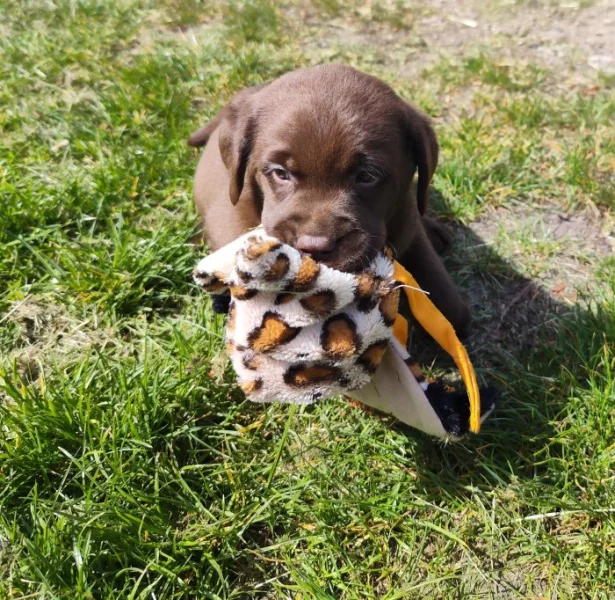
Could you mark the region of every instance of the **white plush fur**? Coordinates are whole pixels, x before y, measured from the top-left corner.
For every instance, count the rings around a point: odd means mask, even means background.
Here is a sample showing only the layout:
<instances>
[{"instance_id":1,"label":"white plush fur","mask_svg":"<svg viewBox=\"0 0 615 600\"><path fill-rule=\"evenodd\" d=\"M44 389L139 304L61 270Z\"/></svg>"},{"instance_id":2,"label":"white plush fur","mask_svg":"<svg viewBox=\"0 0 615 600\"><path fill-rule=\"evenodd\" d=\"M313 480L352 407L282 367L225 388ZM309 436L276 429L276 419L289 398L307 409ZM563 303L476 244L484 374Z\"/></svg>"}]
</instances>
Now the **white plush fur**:
<instances>
[{"instance_id":1,"label":"white plush fur","mask_svg":"<svg viewBox=\"0 0 615 600\"><path fill-rule=\"evenodd\" d=\"M261 228L250 232L200 261L193 276L198 285L206 286L218 278L228 285L236 285L259 291L253 299L235 300L235 331L227 331L227 341L233 344L231 357L239 382L245 385L260 379L260 387L246 392L252 401L309 404L319 399L345 394L387 413L391 413L403 422L439 437L447 435L420 386L404 362L408 352L392 337L392 328L386 325L377 304L370 312L360 312L355 304L356 276L321 265L318 279L306 293L291 287L304 256L294 248L284 245L255 259L249 257L248 249L255 244L276 240L266 235ZM334 290L336 304L326 317L343 313L355 323L360 341L356 354L347 358L335 360L325 354L321 342L324 318L315 316L303 308L300 300L324 290ZM274 312L291 327L301 327L301 331L293 340L265 353L255 353L248 348L250 335L261 323L267 312ZM346 377L343 381L327 381L300 388L289 386L284 380L284 375L293 364L326 364L340 369ZM389 339L389 346L384 359L373 376L357 362L358 356L373 343ZM367 270L383 278L382 295L394 288L392 261L379 255ZM282 251L289 259L289 270L280 281L267 281L264 276ZM294 293L293 300L277 306L273 303L280 292ZM246 368L244 360L256 354L260 362L257 370ZM250 276L249 280L244 279L247 272Z\"/></svg>"}]
</instances>

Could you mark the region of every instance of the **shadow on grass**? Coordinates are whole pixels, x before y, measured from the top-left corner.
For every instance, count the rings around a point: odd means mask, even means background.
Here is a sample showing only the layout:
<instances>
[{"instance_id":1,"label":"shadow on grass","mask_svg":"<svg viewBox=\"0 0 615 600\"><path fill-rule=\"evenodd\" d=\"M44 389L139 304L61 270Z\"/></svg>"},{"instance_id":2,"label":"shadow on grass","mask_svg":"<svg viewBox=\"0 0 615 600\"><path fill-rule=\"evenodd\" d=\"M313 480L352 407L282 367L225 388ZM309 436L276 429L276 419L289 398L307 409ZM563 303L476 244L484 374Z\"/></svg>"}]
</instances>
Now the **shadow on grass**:
<instances>
[{"instance_id":1,"label":"shadow on grass","mask_svg":"<svg viewBox=\"0 0 615 600\"><path fill-rule=\"evenodd\" d=\"M416 467L424 494L431 496L469 496L476 488L489 489L523 479L552 484L549 462L560 459L565 441L559 434L558 423L570 413L569 401L573 390L589 386L596 360L606 339L615 332L614 316L599 307L586 309L559 298L535 281L520 273L486 241L461 222L449 222L455 233L454 245L444 254L445 263L470 304L473 316L473 325L466 343L480 380L485 384L496 386L499 391L496 409L477 436L470 437L459 443L443 444L402 425L394 425L416 440ZM412 339L414 354L422 365L431 366L433 374L455 371L454 362L417 326ZM434 191L434 201L439 213L448 214L446 198Z\"/></svg>"}]
</instances>

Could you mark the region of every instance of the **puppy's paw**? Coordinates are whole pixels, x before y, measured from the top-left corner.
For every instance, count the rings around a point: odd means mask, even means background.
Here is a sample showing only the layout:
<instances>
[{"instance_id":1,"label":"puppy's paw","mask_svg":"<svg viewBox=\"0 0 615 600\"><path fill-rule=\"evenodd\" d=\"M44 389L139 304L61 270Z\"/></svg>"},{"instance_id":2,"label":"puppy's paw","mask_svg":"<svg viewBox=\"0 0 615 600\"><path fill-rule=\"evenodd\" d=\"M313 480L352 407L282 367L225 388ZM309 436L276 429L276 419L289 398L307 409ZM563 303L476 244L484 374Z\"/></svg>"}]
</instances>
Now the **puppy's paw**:
<instances>
[{"instance_id":1,"label":"puppy's paw","mask_svg":"<svg viewBox=\"0 0 615 600\"><path fill-rule=\"evenodd\" d=\"M429 217L424 217L423 221L426 233L432 245L438 254L441 254L449 248L454 238L451 228L436 219Z\"/></svg>"},{"instance_id":2,"label":"puppy's paw","mask_svg":"<svg viewBox=\"0 0 615 600\"><path fill-rule=\"evenodd\" d=\"M470 332L472 319L469 307L464 303L458 307L455 315L451 322L459 339L463 340L467 338Z\"/></svg>"}]
</instances>

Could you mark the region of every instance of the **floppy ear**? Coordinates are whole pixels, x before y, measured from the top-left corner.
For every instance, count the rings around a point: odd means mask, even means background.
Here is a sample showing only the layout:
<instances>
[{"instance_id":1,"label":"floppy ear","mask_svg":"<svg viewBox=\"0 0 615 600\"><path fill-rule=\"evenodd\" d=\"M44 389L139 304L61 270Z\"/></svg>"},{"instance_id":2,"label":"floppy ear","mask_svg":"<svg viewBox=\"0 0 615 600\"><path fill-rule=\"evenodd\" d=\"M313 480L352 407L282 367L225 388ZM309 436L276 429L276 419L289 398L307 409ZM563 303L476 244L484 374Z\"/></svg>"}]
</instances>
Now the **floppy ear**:
<instances>
[{"instance_id":1,"label":"floppy ear","mask_svg":"<svg viewBox=\"0 0 615 600\"><path fill-rule=\"evenodd\" d=\"M256 132L256 117L252 114L249 100L236 99L224 109L225 114L221 121L219 136L219 148L222 159L229 173L230 182L229 187L229 195L233 205L237 204L242 195L251 193L251 186L246 180L246 172L253 145Z\"/></svg>"},{"instance_id":2,"label":"floppy ear","mask_svg":"<svg viewBox=\"0 0 615 600\"><path fill-rule=\"evenodd\" d=\"M213 132L220 124L224 116L224 109L218 113L211 121L201 128L193 133L188 139L188 145L195 147L201 147L206 145Z\"/></svg>"},{"instance_id":3,"label":"floppy ear","mask_svg":"<svg viewBox=\"0 0 615 600\"><path fill-rule=\"evenodd\" d=\"M408 135L410 148L418 169L417 202L419 211L422 216L425 212L427 207L429 194L429 186L437 165L439 149L435 133L427 116L426 116L410 105L406 105L406 128Z\"/></svg>"},{"instance_id":4,"label":"floppy ear","mask_svg":"<svg viewBox=\"0 0 615 600\"><path fill-rule=\"evenodd\" d=\"M256 93L268 84L263 84L242 90L235 95L229 104L222 109L209 123L191 135L188 141L189 145L196 147L205 146L215 130L219 128L219 147L222 159L229 173L230 178L229 193L231 202L235 205L244 191L251 194L253 190L245 189L246 170L251 152L256 131L256 118L252 100Z\"/></svg>"}]
</instances>

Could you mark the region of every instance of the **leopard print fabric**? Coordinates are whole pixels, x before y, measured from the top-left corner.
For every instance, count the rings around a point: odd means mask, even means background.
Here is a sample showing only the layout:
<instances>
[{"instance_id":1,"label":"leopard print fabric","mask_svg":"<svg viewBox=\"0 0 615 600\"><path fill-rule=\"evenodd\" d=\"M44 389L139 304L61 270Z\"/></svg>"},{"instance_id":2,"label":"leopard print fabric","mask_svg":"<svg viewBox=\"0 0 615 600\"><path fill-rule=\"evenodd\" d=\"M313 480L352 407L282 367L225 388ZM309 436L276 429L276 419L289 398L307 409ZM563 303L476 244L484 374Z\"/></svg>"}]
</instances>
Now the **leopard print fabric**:
<instances>
[{"instance_id":1,"label":"leopard print fabric","mask_svg":"<svg viewBox=\"0 0 615 600\"><path fill-rule=\"evenodd\" d=\"M393 277L393 262L384 256L377 257L367 269L358 274L344 273L315 262L311 257L281 243L258 228L200 261L194 272L194 279L203 290L217 294L228 292L231 298L226 330L226 344L240 385L250 400L262 402L278 401L305 404L360 388L369 382L387 350L398 308L399 291Z\"/></svg>"}]
</instances>

